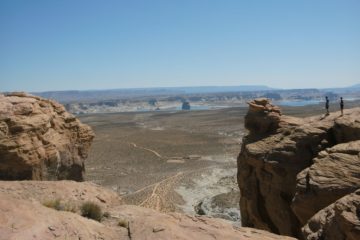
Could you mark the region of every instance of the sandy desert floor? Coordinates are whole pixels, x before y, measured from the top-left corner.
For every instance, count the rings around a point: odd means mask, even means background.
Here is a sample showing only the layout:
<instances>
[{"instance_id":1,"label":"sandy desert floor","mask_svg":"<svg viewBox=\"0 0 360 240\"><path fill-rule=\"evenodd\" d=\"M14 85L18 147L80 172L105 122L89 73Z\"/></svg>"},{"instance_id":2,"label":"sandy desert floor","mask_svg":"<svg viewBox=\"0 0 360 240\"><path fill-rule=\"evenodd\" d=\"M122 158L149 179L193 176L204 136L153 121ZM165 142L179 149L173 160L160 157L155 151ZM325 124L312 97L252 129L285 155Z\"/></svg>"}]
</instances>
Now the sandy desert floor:
<instances>
[{"instance_id":1,"label":"sandy desert floor","mask_svg":"<svg viewBox=\"0 0 360 240\"><path fill-rule=\"evenodd\" d=\"M219 194L231 193L232 199L227 199L226 207L237 209L239 195L236 183L236 160L240 147L241 138L244 132L243 125L243 119L246 109L237 108L207 111L149 112L137 113L121 113L85 115L81 116L82 121L92 126L97 135L86 163L86 173L87 179L112 189L121 194L127 203L143 206L163 211L181 211L189 213L194 213L203 204ZM206 214L212 214L209 210ZM205 205L203 210L207 211Z\"/></svg>"},{"instance_id":2,"label":"sandy desert floor","mask_svg":"<svg viewBox=\"0 0 360 240\"><path fill-rule=\"evenodd\" d=\"M242 136L247 132L244 128L244 117L248 108L229 108L214 110L163 112L143 112L79 115L81 121L92 126L96 134L92 148L86 163L86 179L117 191L125 199L126 203L156 209L164 212L175 211L193 214L204 214L236 221L240 218L238 209L239 193L236 181L236 158L240 150ZM296 116L308 116L324 112L323 107L319 105L301 107L287 107L282 109L285 114Z\"/></svg>"}]
</instances>

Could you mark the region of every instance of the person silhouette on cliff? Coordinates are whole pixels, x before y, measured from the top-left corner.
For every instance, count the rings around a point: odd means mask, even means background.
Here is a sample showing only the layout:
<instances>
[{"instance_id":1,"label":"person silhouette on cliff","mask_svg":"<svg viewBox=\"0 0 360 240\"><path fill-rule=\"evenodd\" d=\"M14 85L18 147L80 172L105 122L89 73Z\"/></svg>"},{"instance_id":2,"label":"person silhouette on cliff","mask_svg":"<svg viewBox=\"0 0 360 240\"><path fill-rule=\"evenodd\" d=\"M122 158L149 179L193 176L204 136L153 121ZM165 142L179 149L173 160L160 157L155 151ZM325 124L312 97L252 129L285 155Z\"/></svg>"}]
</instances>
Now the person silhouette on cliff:
<instances>
[{"instance_id":1,"label":"person silhouette on cliff","mask_svg":"<svg viewBox=\"0 0 360 240\"><path fill-rule=\"evenodd\" d=\"M344 102L342 97L340 97L340 106L341 112L341 116L343 116Z\"/></svg>"},{"instance_id":2,"label":"person silhouette on cliff","mask_svg":"<svg viewBox=\"0 0 360 240\"><path fill-rule=\"evenodd\" d=\"M329 100L327 96L326 97L326 101L325 105L326 111L326 115L329 115Z\"/></svg>"}]
</instances>

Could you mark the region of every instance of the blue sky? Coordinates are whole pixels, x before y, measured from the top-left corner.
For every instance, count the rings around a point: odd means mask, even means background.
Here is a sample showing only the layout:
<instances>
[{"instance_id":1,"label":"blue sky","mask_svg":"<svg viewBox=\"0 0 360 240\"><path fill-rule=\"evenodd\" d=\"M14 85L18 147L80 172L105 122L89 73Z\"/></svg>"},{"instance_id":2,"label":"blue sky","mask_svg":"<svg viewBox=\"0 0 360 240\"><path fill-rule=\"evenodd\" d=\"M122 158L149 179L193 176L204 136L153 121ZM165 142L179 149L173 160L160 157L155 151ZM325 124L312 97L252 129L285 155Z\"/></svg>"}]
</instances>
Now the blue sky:
<instances>
[{"instance_id":1,"label":"blue sky","mask_svg":"<svg viewBox=\"0 0 360 240\"><path fill-rule=\"evenodd\" d=\"M63 0L59 1L45 0L0 0L0 91L11 91L18 90L33 91L82 89L109 89L113 88L191 86L212 85L267 85L273 87L286 88L337 87L360 83L360 0L303 0L299 1L281 0L216 0L113 0Z\"/></svg>"}]
</instances>

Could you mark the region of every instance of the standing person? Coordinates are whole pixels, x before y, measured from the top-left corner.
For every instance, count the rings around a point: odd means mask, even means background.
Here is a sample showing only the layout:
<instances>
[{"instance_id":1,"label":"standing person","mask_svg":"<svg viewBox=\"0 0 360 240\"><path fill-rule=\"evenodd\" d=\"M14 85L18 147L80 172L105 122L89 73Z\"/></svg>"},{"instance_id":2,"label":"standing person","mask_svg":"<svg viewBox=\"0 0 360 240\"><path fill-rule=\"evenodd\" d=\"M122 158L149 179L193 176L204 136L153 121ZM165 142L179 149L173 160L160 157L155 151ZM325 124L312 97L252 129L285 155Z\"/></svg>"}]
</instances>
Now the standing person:
<instances>
[{"instance_id":1,"label":"standing person","mask_svg":"<svg viewBox=\"0 0 360 240\"><path fill-rule=\"evenodd\" d=\"M329 115L329 100L327 96L326 97L326 101L325 105L326 111L326 115Z\"/></svg>"},{"instance_id":2,"label":"standing person","mask_svg":"<svg viewBox=\"0 0 360 240\"><path fill-rule=\"evenodd\" d=\"M343 116L344 102L342 97L340 97L340 106L341 112L341 116Z\"/></svg>"}]
</instances>

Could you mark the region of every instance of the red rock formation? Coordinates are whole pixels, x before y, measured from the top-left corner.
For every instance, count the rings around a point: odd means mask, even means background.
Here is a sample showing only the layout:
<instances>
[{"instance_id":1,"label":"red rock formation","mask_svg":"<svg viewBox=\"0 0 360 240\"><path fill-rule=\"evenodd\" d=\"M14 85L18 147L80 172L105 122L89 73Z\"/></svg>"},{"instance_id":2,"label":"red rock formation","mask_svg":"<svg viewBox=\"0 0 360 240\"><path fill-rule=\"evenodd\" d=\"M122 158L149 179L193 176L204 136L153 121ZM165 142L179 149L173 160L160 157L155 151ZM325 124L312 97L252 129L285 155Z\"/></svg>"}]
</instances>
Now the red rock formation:
<instances>
[{"instance_id":1,"label":"red rock formation","mask_svg":"<svg viewBox=\"0 0 360 240\"><path fill-rule=\"evenodd\" d=\"M320 239L329 240L340 240L344 239L349 240L358 240L360 235L360 190L345 196L334 203L315 214L302 229L303 235L305 240L316 240Z\"/></svg>"},{"instance_id":2,"label":"red rock formation","mask_svg":"<svg viewBox=\"0 0 360 240\"><path fill-rule=\"evenodd\" d=\"M7 180L25 180L23 179L44 180L69 179L79 181L83 180L84 165L84 161L86 157L94 135L89 126L83 124L72 115L65 111L63 106L53 101L33 96L23 93L11 93L13 94L0 95L0 179Z\"/></svg>"},{"instance_id":3,"label":"red rock formation","mask_svg":"<svg viewBox=\"0 0 360 240\"><path fill-rule=\"evenodd\" d=\"M320 152L314 160L314 164L297 175L297 180L296 194L292 203L292 209L303 226L315 213L344 196L360 188L360 140L347 143L338 144L333 147Z\"/></svg>"},{"instance_id":4,"label":"red rock formation","mask_svg":"<svg viewBox=\"0 0 360 240\"><path fill-rule=\"evenodd\" d=\"M279 108L271 104L268 100L264 98L259 98L247 103L249 104L249 109L248 113L245 118L245 126L248 130L256 132L258 134L268 134L274 132L279 127L281 112Z\"/></svg>"},{"instance_id":5,"label":"red rock formation","mask_svg":"<svg viewBox=\"0 0 360 240\"><path fill-rule=\"evenodd\" d=\"M241 151L238 158L238 182L241 192L240 206L243 226L255 227L290 236L301 236L300 230L304 223L319 210L348 193L360 187L360 175L356 174L337 181L335 177L331 179L320 188L327 191L336 191L330 199L326 194L318 195L316 191L312 194L309 193L317 187L316 183L312 186L313 177L319 173L319 169L315 169L310 175L302 171L310 166L310 170L318 165L328 174L327 170L321 166L320 162L328 162L327 158L332 159L333 169L343 170L343 175L349 175L358 171L360 163L356 154L357 143L348 143L360 138L359 127L360 112L359 108L346 111L342 118L337 112L325 118L319 116L301 119L280 115L278 111L271 111L274 107L262 98L249 103L249 111L245 118L245 125L249 131L248 135L244 137ZM328 184L332 179L343 187L333 188ZM344 143L328 150L328 156L325 150L339 143ZM323 179L319 177L317 181L323 183ZM345 187L344 182L348 183Z\"/></svg>"}]
</instances>

